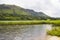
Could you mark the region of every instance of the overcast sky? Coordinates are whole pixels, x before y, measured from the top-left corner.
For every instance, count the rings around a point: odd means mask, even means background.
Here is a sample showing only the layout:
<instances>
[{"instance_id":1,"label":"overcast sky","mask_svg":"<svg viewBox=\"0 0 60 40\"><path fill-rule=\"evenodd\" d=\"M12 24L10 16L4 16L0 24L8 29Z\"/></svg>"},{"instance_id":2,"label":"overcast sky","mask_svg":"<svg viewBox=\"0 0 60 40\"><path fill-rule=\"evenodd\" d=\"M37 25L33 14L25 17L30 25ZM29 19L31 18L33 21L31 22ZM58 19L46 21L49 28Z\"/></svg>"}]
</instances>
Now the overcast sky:
<instances>
[{"instance_id":1,"label":"overcast sky","mask_svg":"<svg viewBox=\"0 0 60 40\"><path fill-rule=\"evenodd\" d=\"M12 4L20 6L24 8L36 10L34 11L41 11L50 16L55 17L60 17L60 0L0 0L0 4Z\"/></svg>"}]
</instances>

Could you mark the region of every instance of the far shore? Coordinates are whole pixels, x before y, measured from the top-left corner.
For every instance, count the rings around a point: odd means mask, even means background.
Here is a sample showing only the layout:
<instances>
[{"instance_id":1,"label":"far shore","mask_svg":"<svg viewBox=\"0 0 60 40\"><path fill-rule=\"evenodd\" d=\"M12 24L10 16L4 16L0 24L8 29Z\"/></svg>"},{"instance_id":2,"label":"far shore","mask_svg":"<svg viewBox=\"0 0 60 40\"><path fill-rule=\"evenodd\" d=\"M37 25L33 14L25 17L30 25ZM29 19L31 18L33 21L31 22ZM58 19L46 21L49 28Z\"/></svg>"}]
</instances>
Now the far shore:
<instances>
[{"instance_id":1,"label":"far shore","mask_svg":"<svg viewBox=\"0 0 60 40\"><path fill-rule=\"evenodd\" d=\"M0 21L0 25L28 25L39 24L49 24L60 25L60 20L24 20L20 21Z\"/></svg>"}]
</instances>

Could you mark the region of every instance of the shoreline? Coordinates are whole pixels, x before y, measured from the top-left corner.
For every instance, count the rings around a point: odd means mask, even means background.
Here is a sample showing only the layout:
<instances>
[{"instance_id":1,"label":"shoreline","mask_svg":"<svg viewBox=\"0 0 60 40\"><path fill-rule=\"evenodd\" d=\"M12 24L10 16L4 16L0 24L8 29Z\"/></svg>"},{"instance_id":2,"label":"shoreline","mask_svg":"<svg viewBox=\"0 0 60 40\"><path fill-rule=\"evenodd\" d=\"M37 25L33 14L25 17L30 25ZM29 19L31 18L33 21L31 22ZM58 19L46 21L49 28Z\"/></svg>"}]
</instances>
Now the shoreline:
<instances>
[{"instance_id":1,"label":"shoreline","mask_svg":"<svg viewBox=\"0 0 60 40\"><path fill-rule=\"evenodd\" d=\"M27 20L25 21L0 21L0 25L32 25L36 24L34 25L39 24L49 24L60 25L60 20L50 20L52 21L48 20L50 21L46 20Z\"/></svg>"},{"instance_id":2,"label":"shoreline","mask_svg":"<svg viewBox=\"0 0 60 40\"><path fill-rule=\"evenodd\" d=\"M60 40L60 37L48 35L47 38L47 40Z\"/></svg>"}]
</instances>

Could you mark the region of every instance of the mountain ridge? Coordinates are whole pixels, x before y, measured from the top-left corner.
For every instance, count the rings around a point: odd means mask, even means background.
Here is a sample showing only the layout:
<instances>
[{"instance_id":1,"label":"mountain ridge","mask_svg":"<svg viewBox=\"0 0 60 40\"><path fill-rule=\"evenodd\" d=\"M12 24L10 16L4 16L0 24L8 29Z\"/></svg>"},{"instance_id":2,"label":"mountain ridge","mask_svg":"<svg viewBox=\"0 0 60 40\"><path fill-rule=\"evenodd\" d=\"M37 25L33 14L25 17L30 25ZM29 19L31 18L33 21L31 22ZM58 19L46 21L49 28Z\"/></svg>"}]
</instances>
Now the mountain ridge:
<instances>
[{"instance_id":1,"label":"mountain ridge","mask_svg":"<svg viewBox=\"0 0 60 40\"><path fill-rule=\"evenodd\" d=\"M12 5L0 4L0 20L42 20L40 19L45 20L50 18L51 17L47 15L42 12L35 12L34 10L28 9L23 8L15 5Z\"/></svg>"}]
</instances>

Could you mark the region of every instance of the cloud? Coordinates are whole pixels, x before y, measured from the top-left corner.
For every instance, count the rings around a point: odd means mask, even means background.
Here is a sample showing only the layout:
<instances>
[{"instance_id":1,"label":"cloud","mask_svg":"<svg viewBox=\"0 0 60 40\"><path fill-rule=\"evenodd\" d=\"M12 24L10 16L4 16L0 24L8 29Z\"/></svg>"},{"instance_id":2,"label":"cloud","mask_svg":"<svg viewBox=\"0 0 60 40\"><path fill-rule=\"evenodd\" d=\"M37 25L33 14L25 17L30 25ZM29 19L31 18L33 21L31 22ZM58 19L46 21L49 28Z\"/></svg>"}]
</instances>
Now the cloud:
<instances>
[{"instance_id":1,"label":"cloud","mask_svg":"<svg viewBox=\"0 0 60 40\"><path fill-rule=\"evenodd\" d=\"M55 17L60 17L60 0L1 0L0 3L11 4L13 4L23 7L23 8L32 9L36 11L41 11L45 13L50 16Z\"/></svg>"}]
</instances>

